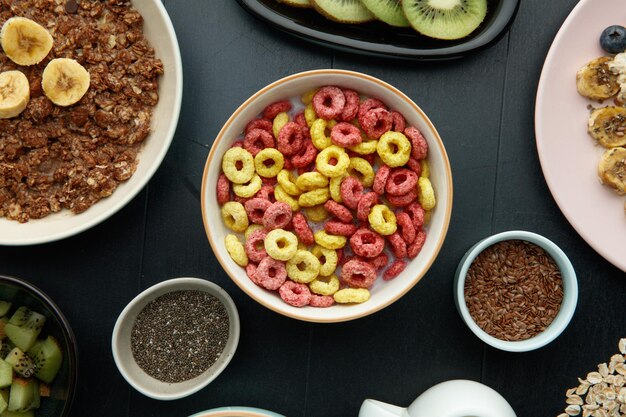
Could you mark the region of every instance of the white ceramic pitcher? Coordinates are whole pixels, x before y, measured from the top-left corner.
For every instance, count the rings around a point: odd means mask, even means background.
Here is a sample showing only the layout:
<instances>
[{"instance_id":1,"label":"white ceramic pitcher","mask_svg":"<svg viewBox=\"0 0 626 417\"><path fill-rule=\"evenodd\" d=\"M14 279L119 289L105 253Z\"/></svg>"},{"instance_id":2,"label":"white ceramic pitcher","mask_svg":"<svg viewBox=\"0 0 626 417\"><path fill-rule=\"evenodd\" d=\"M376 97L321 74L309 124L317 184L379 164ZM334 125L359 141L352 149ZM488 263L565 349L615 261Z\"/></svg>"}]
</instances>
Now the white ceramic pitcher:
<instances>
[{"instance_id":1,"label":"white ceramic pitcher","mask_svg":"<svg viewBox=\"0 0 626 417\"><path fill-rule=\"evenodd\" d=\"M516 417L515 413L506 400L498 393L489 387L474 381L464 380L451 380L434 386L423 393L408 408L404 408L369 399L365 400L360 408L359 417Z\"/></svg>"}]
</instances>

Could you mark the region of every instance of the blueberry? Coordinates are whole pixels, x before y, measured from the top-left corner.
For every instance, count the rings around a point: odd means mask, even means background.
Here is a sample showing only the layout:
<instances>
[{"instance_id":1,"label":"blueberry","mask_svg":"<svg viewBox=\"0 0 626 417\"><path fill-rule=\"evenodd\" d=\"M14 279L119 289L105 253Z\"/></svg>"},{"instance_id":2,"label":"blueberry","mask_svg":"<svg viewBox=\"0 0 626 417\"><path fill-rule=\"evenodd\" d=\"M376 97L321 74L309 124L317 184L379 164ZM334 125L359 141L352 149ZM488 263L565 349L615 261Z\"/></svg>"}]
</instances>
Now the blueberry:
<instances>
[{"instance_id":1,"label":"blueberry","mask_svg":"<svg viewBox=\"0 0 626 417\"><path fill-rule=\"evenodd\" d=\"M607 52L616 54L622 52L626 50L626 28L618 25L614 25L606 28L602 33L600 39L600 43L602 48Z\"/></svg>"}]
</instances>

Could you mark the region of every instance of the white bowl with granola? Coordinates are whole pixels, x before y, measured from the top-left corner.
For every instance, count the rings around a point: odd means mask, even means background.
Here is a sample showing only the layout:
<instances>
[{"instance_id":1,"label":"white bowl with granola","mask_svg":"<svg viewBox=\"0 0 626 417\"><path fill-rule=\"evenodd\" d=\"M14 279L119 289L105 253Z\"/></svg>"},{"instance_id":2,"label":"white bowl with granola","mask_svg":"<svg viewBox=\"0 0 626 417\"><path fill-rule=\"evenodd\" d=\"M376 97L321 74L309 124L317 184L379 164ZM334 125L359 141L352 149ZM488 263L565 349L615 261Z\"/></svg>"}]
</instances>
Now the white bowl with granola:
<instances>
[{"instance_id":1,"label":"white bowl with granola","mask_svg":"<svg viewBox=\"0 0 626 417\"><path fill-rule=\"evenodd\" d=\"M172 24L162 3L157 0L134 0L131 6L106 2L78 2L71 0L33 4L28 0L15 0L19 15L10 10L0 10L0 22L6 29L0 52L0 64L4 71L18 71L26 76L29 84L26 93L27 106L17 115L10 114L20 103L0 103L0 129L0 245L27 245L53 241L77 234L103 221L127 204L148 182L161 163L173 138L178 120L182 98L182 64L176 36ZM52 39L52 46L30 61L10 44L9 23L37 36L37 23L45 27ZM50 81L68 78L67 91L54 90L59 84ZM79 91L69 91L76 84Z\"/></svg>"}]
</instances>

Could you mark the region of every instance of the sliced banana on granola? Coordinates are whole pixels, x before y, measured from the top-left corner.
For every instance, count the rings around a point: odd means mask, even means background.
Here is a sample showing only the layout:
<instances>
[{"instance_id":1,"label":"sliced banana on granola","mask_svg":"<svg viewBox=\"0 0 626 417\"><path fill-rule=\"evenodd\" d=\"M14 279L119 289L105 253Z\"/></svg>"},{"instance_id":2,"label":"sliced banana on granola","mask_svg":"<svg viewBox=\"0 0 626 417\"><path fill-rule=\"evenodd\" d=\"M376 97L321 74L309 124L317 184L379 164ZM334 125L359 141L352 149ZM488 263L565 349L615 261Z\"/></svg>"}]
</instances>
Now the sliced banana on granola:
<instances>
[{"instance_id":1,"label":"sliced banana on granola","mask_svg":"<svg viewBox=\"0 0 626 417\"><path fill-rule=\"evenodd\" d=\"M28 79L22 72L15 70L0 73L0 119L11 118L17 116L26 108L30 98L30 88Z\"/></svg>"},{"instance_id":2,"label":"sliced banana on granola","mask_svg":"<svg viewBox=\"0 0 626 417\"><path fill-rule=\"evenodd\" d=\"M588 63L577 72L576 77L576 83L578 91L581 95L593 100L601 100L609 98L619 93L620 87L617 81L617 76L610 71L607 64L612 61L613 57L601 57L593 60Z\"/></svg>"},{"instance_id":3,"label":"sliced banana on granola","mask_svg":"<svg viewBox=\"0 0 626 417\"><path fill-rule=\"evenodd\" d=\"M602 183L611 187L619 194L623 194L626 193L626 148L622 147L616 147L606 151L601 158L598 168L598 173Z\"/></svg>"},{"instance_id":4,"label":"sliced banana on granola","mask_svg":"<svg viewBox=\"0 0 626 417\"><path fill-rule=\"evenodd\" d=\"M75 60L66 58L58 58L53 60L48 64L43 72L42 79L42 87L45 94L54 104L61 106L69 106L79 101L88 90L90 83L90 76L88 71Z\"/></svg>"},{"instance_id":5,"label":"sliced banana on granola","mask_svg":"<svg viewBox=\"0 0 626 417\"><path fill-rule=\"evenodd\" d=\"M10 59L19 65L28 66L37 64L43 60L49 53L53 45L53 39L50 33L44 27L32 20L22 17L12 17L5 22L0 33L0 42L4 51Z\"/></svg>"},{"instance_id":6,"label":"sliced banana on granola","mask_svg":"<svg viewBox=\"0 0 626 417\"><path fill-rule=\"evenodd\" d=\"M588 133L603 146L609 148L626 145L626 108L610 106L609 107L599 108L593 110L588 121Z\"/></svg>"}]
</instances>

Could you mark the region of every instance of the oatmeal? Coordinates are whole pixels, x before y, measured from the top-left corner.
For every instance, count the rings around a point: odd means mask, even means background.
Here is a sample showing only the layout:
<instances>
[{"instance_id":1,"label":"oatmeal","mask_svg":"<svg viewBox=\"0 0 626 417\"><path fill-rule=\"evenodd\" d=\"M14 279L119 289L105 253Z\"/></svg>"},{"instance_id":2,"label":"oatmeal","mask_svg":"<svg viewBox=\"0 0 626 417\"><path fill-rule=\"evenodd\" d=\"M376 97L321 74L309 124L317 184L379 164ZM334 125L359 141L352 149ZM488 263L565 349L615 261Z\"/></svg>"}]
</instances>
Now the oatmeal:
<instances>
[{"instance_id":1,"label":"oatmeal","mask_svg":"<svg viewBox=\"0 0 626 417\"><path fill-rule=\"evenodd\" d=\"M30 103L17 118L0 120L0 216L21 222L41 218L65 208L79 214L100 200L111 195L120 183L129 179L137 169L137 153L149 133L152 111L158 100L158 76L163 73L163 66L142 32L143 18L127 1L117 0L100 1L50 0L0 0L0 25L15 16L24 16L44 26L54 38L52 50L41 63L31 66L18 66L0 51L0 71L19 70L25 74L30 83ZM42 73L47 64L55 58L73 58L88 71L91 79L90 86L83 98L73 106L61 107L54 104L46 97L41 87Z\"/></svg>"}]
</instances>

